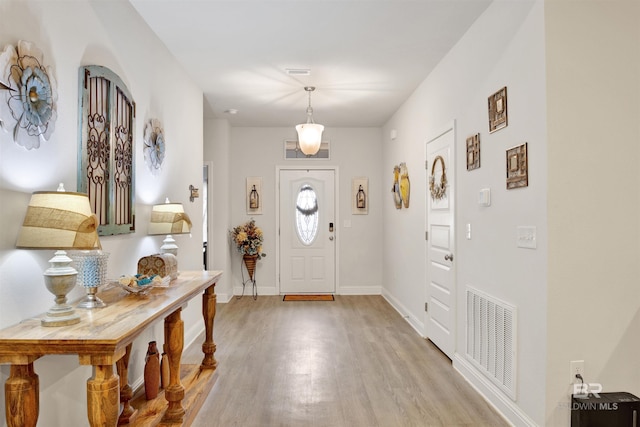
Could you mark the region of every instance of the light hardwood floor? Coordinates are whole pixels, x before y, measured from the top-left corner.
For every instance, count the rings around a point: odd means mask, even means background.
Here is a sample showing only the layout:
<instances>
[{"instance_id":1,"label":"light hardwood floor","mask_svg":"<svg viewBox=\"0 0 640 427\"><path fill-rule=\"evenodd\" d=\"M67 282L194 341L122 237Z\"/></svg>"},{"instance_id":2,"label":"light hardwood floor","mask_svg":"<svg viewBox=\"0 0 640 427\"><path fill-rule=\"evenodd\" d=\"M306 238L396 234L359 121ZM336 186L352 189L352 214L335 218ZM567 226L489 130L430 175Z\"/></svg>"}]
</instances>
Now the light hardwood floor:
<instances>
[{"instance_id":1,"label":"light hardwood floor","mask_svg":"<svg viewBox=\"0 0 640 427\"><path fill-rule=\"evenodd\" d=\"M381 296L337 296L334 302L284 302L278 296L259 296L256 302L248 297L218 305L213 338L217 345L218 379L192 426L219 426L266 427L270 426L339 427L469 426L504 426L508 425L466 382L452 367L450 360L428 341L421 338ZM184 354L183 363L199 363L198 348L189 348Z\"/></svg>"}]
</instances>

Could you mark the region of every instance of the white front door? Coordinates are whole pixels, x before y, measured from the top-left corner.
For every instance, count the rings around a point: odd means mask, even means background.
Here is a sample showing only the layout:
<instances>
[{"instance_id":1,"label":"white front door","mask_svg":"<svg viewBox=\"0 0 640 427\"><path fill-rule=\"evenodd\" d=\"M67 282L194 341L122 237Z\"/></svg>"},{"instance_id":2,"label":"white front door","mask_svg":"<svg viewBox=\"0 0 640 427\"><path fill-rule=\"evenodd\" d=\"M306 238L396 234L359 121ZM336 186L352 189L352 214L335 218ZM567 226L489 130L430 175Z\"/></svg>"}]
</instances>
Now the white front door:
<instances>
[{"instance_id":1,"label":"white front door","mask_svg":"<svg viewBox=\"0 0 640 427\"><path fill-rule=\"evenodd\" d=\"M442 133L427 142L426 146L427 166L427 221L427 289L426 293L427 305L427 337L445 353L451 359L455 348L455 289L454 248L455 244L454 225L454 183L455 173L454 157L455 138L453 124Z\"/></svg>"},{"instance_id":2,"label":"white front door","mask_svg":"<svg viewBox=\"0 0 640 427\"><path fill-rule=\"evenodd\" d=\"M335 209L334 192L335 170L308 170L280 170L279 234L280 262L280 293L335 293Z\"/></svg>"}]
</instances>

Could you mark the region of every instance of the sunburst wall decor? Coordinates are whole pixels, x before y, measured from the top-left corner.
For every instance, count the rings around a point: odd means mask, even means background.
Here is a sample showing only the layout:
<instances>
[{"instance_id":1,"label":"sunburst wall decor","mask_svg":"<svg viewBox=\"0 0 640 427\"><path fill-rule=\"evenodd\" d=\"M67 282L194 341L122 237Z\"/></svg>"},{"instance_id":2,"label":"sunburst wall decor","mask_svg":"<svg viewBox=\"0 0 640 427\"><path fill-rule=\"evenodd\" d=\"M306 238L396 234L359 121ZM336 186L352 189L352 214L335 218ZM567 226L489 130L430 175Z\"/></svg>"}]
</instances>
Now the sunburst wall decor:
<instances>
[{"instance_id":1,"label":"sunburst wall decor","mask_svg":"<svg viewBox=\"0 0 640 427\"><path fill-rule=\"evenodd\" d=\"M165 155L165 141L163 128L161 122L157 119L150 119L145 126L143 138L144 142L144 154L145 162L151 173L155 175L159 174Z\"/></svg>"},{"instance_id":2,"label":"sunburst wall decor","mask_svg":"<svg viewBox=\"0 0 640 427\"><path fill-rule=\"evenodd\" d=\"M10 45L0 54L0 126L12 134L13 140L19 145L29 150L40 147L41 142L48 141L54 130L57 117L57 84L50 67L44 67L43 62L43 53L32 43L25 41L19 41L17 47Z\"/></svg>"}]
</instances>

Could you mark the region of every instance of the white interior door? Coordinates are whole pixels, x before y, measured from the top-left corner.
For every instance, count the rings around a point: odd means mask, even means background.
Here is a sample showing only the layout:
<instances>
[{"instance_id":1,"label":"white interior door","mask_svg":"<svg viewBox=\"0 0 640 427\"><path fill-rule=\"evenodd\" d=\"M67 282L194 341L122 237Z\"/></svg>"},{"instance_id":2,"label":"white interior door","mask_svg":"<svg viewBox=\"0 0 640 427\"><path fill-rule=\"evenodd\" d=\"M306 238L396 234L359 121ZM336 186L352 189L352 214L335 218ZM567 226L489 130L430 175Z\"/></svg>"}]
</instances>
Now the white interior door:
<instances>
[{"instance_id":1,"label":"white interior door","mask_svg":"<svg viewBox=\"0 0 640 427\"><path fill-rule=\"evenodd\" d=\"M280 257L280 293L335 293L335 211L334 188L335 170L308 170L280 170L279 240Z\"/></svg>"},{"instance_id":2,"label":"white interior door","mask_svg":"<svg viewBox=\"0 0 640 427\"><path fill-rule=\"evenodd\" d=\"M455 138L453 125L443 133L426 143L427 166L427 185L430 190L427 199L427 293L427 337L451 359L455 348L455 275L454 262L455 258L454 209L454 187L455 170L454 157Z\"/></svg>"}]
</instances>

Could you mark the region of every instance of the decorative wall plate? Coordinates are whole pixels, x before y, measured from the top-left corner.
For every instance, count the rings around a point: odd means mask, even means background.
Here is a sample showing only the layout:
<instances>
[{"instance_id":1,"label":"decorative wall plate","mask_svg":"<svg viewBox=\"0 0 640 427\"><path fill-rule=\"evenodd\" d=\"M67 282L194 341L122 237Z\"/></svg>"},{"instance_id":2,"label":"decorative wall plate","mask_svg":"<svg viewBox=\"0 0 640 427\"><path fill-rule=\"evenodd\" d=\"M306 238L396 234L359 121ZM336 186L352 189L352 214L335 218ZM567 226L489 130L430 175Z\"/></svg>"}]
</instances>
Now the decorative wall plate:
<instances>
[{"instance_id":1,"label":"decorative wall plate","mask_svg":"<svg viewBox=\"0 0 640 427\"><path fill-rule=\"evenodd\" d=\"M161 122L157 119L150 119L145 126L143 138L144 142L144 154L145 162L152 174L157 175L161 168L165 155L165 143L163 130Z\"/></svg>"},{"instance_id":2,"label":"decorative wall plate","mask_svg":"<svg viewBox=\"0 0 640 427\"><path fill-rule=\"evenodd\" d=\"M0 126L12 134L14 142L28 149L39 148L41 141L48 141L54 130L57 117L57 84L50 67L43 66L43 53L31 43L26 41L19 41L17 47L9 45L0 55Z\"/></svg>"}]
</instances>

